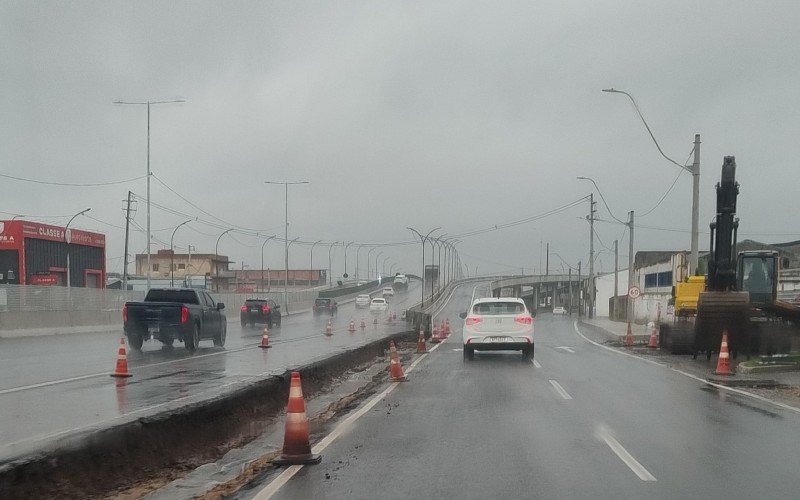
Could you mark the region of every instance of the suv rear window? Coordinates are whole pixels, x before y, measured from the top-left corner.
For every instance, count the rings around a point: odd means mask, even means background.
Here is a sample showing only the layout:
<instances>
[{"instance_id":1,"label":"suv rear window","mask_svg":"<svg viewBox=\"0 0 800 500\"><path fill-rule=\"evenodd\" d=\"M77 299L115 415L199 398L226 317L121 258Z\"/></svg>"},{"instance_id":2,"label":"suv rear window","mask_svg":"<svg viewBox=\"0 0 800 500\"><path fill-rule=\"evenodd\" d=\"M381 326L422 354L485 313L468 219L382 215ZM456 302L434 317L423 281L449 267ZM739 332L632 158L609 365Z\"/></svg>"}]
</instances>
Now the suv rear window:
<instances>
[{"instance_id":1,"label":"suv rear window","mask_svg":"<svg viewBox=\"0 0 800 500\"><path fill-rule=\"evenodd\" d=\"M523 304L516 302L484 302L473 305L473 313L479 315L493 315L516 314L524 313L525 309Z\"/></svg>"},{"instance_id":2,"label":"suv rear window","mask_svg":"<svg viewBox=\"0 0 800 500\"><path fill-rule=\"evenodd\" d=\"M318 305L329 305L331 302L331 300L329 299L316 299L315 303Z\"/></svg>"},{"instance_id":3,"label":"suv rear window","mask_svg":"<svg viewBox=\"0 0 800 500\"><path fill-rule=\"evenodd\" d=\"M244 304L249 306L254 305L259 306L265 304L266 302L265 300L257 299L247 299Z\"/></svg>"}]
</instances>

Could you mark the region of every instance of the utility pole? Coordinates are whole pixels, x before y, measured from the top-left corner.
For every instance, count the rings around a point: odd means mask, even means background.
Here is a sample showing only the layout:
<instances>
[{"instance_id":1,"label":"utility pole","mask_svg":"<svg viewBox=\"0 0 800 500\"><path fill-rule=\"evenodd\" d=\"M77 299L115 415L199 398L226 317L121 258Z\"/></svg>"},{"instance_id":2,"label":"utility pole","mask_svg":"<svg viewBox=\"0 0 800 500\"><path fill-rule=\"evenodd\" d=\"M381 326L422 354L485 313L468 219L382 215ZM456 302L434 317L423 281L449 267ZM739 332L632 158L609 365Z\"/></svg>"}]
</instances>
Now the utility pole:
<instances>
[{"instance_id":1,"label":"utility pole","mask_svg":"<svg viewBox=\"0 0 800 500\"><path fill-rule=\"evenodd\" d=\"M549 276L549 242L547 242L546 247L546 263L545 276Z\"/></svg>"},{"instance_id":2,"label":"utility pole","mask_svg":"<svg viewBox=\"0 0 800 500\"><path fill-rule=\"evenodd\" d=\"M628 224L629 228L629 253L628 276L628 291L635 285L634 277L634 211L629 211L629 220ZM627 317L629 324L635 319L633 315L633 304L632 300L629 296L627 300L628 305L627 310Z\"/></svg>"},{"instance_id":3,"label":"utility pole","mask_svg":"<svg viewBox=\"0 0 800 500\"><path fill-rule=\"evenodd\" d=\"M578 289L579 293L578 298L578 316L580 317L582 314L582 293L581 270L581 263L579 260L578 265L578 282L579 286Z\"/></svg>"},{"instance_id":4,"label":"utility pole","mask_svg":"<svg viewBox=\"0 0 800 500\"><path fill-rule=\"evenodd\" d=\"M589 307L588 316L590 319L594 317L594 287L595 289L594 280L594 231L593 227L594 221L594 215L596 211L593 197L593 193L591 193L589 198L590 206L589 220L590 230L590 248L589 271L589 294L588 301Z\"/></svg>"},{"instance_id":5,"label":"utility pole","mask_svg":"<svg viewBox=\"0 0 800 500\"><path fill-rule=\"evenodd\" d=\"M125 235L124 252L124 259L123 280L122 287L124 291L127 291L128 277L128 268L129 246L129 238L130 218L132 198L132 192L128 191L125 209L126 213Z\"/></svg>"},{"instance_id":6,"label":"utility pole","mask_svg":"<svg viewBox=\"0 0 800 500\"><path fill-rule=\"evenodd\" d=\"M572 285L571 276L572 268L573 267L569 266L568 275L568 313L571 317L572 309Z\"/></svg>"},{"instance_id":7,"label":"utility pole","mask_svg":"<svg viewBox=\"0 0 800 500\"><path fill-rule=\"evenodd\" d=\"M614 240L614 256L615 260L614 273L614 289L615 305L616 303L616 298L618 294L618 240Z\"/></svg>"},{"instance_id":8,"label":"utility pole","mask_svg":"<svg viewBox=\"0 0 800 500\"><path fill-rule=\"evenodd\" d=\"M698 251L699 225L699 191L700 169L700 135L695 133L694 150L694 158L692 167L693 185L692 220L691 249L689 275L694 275L697 271L699 256Z\"/></svg>"},{"instance_id":9,"label":"utility pole","mask_svg":"<svg viewBox=\"0 0 800 500\"><path fill-rule=\"evenodd\" d=\"M151 213L150 209L151 203L150 199L151 185L151 178L152 174L150 164L150 111L151 105L158 104L183 103L187 101L183 99L177 99L165 101L153 101L131 102L123 101L119 100L114 102L114 104L123 105L145 105L147 112L147 180L146 184L147 208L146 213L147 249L147 288L149 291L151 284Z\"/></svg>"}]
</instances>

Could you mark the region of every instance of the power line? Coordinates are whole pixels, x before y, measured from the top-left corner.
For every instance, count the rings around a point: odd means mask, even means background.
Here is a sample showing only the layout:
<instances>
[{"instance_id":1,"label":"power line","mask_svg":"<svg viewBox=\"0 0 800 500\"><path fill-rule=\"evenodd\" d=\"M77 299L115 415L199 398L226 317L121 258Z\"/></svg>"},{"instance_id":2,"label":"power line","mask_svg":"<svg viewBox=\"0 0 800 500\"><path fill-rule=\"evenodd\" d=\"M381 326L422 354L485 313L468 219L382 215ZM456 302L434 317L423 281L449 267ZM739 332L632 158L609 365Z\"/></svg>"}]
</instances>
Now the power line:
<instances>
[{"instance_id":1,"label":"power line","mask_svg":"<svg viewBox=\"0 0 800 500\"><path fill-rule=\"evenodd\" d=\"M647 216L653 212L657 208L658 208L672 190L683 173L685 169L681 169L678 174L675 178L670 186L655 205L649 210L644 213L636 216L640 219ZM688 156L686 161L688 162L695 150L695 147L693 147Z\"/></svg>"},{"instance_id":2,"label":"power line","mask_svg":"<svg viewBox=\"0 0 800 500\"><path fill-rule=\"evenodd\" d=\"M133 178L115 181L92 183L72 183L62 182L44 181L14 176L0 173L0 177L25 182L38 184L59 186L66 187L95 187L117 185L132 182L146 178L146 175Z\"/></svg>"}]
</instances>

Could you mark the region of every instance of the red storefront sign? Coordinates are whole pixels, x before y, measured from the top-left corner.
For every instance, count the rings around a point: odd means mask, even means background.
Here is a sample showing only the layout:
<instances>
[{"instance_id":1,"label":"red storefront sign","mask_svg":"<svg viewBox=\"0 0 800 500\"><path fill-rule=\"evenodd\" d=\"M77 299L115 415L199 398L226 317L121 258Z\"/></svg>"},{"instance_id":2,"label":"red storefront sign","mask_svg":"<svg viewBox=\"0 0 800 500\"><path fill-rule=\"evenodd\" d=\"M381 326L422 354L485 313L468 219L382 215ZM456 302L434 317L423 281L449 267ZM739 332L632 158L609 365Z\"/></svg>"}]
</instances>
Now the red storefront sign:
<instances>
[{"instance_id":1,"label":"red storefront sign","mask_svg":"<svg viewBox=\"0 0 800 500\"><path fill-rule=\"evenodd\" d=\"M31 238L62 242L67 242L73 244L105 248L105 235L101 234L74 229L70 229L27 221L0 221L0 248L20 248L23 238Z\"/></svg>"},{"instance_id":2,"label":"red storefront sign","mask_svg":"<svg viewBox=\"0 0 800 500\"><path fill-rule=\"evenodd\" d=\"M30 285L52 286L58 284L58 277L53 275L35 275L30 278Z\"/></svg>"}]
</instances>

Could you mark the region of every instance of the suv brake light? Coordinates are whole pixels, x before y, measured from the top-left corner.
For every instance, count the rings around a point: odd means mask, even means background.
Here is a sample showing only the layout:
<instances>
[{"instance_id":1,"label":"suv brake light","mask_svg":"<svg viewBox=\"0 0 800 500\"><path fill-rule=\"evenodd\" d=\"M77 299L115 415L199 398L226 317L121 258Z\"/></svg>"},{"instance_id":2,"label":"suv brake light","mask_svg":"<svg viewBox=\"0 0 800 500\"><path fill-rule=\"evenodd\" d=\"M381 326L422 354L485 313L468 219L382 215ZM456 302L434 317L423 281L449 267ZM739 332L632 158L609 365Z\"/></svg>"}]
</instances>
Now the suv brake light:
<instances>
[{"instance_id":1,"label":"suv brake light","mask_svg":"<svg viewBox=\"0 0 800 500\"><path fill-rule=\"evenodd\" d=\"M187 323L189 318L189 312L187 307L182 305L181 310L181 323Z\"/></svg>"},{"instance_id":2,"label":"suv brake light","mask_svg":"<svg viewBox=\"0 0 800 500\"><path fill-rule=\"evenodd\" d=\"M471 316L466 318L466 326L469 326L477 324L482 322L482 319L479 317Z\"/></svg>"},{"instance_id":3,"label":"suv brake light","mask_svg":"<svg viewBox=\"0 0 800 500\"><path fill-rule=\"evenodd\" d=\"M515 318L515 322L529 325L533 323L533 320L531 316L525 315L520 315Z\"/></svg>"},{"instance_id":4,"label":"suv brake light","mask_svg":"<svg viewBox=\"0 0 800 500\"><path fill-rule=\"evenodd\" d=\"M268 314L270 310L270 307L266 304L265 303L262 307L262 311L264 314Z\"/></svg>"},{"instance_id":5,"label":"suv brake light","mask_svg":"<svg viewBox=\"0 0 800 500\"><path fill-rule=\"evenodd\" d=\"M244 304L241 308L242 313L243 312L247 312L248 311L248 307L245 305Z\"/></svg>"},{"instance_id":6,"label":"suv brake light","mask_svg":"<svg viewBox=\"0 0 800 500\"><path fill-rule=\"evenodd\" d=\"M122 315L123 323L127 323L127 305L125 304L122 309Z\"/></svg>"}]
</instances>

